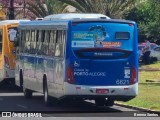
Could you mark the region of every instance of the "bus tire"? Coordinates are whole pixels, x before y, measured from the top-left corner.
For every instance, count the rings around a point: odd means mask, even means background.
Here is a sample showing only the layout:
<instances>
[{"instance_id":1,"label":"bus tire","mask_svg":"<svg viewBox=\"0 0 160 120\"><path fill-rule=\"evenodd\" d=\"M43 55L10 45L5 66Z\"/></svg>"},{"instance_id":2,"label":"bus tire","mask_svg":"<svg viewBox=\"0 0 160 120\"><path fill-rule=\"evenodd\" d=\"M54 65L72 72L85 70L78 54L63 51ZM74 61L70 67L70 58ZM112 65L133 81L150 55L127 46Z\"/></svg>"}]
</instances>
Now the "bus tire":
<instances>
[{"instance_id":1,"label":"bus tire","mask_svg":"<svg viewBox=\"0 0 160 120\"><path fill-rule=\"evenodd\" d=\"M21 69L19 76L20 87L23 91L23 76L22 71Z\"/></svg>"},{"instance_id":2,"label":"bus tire","mask_svg":"<svg viewBox=\"0 0 160 120\"><path fill-rule=\"evenodd\" d=\"M28 98L32 98L32 90L26 89L23 90L24 94L24 97L28 99Z\"/></svg>"},{"instance_id":3,"label":"bus tire","mask_svg":"<svg viewBox=\"0 0 160 120\"><path fill-rule=\"evenodd\" d=\"M114 100L112 99L107 99L105 103L105 106L113 106L114 104Z\"/></svg>"},{"instance_id":4,"label":"bus tire","mask_svg":"<svg viewBox=\"0 0 160 120\"><path fill-rule=\"evenodd\" d=\"M44 90L44 102L46 106L50 106L51 104L51 98L48 94L48 90L47 81L45 79L43 85L44 85L43 90L44 88L43 92Z\"/></svg>"},{"instance_id":5,"label":"bus tire","mask_svg":"<svg viewBox=\"0 0 160 120\"><path fill-rule=\"evenodd\" d=\"M96 106L104 106L105 104L105 99L101 98L102 99L95 99L95 102Z\"/></svg>"}]
</instances>

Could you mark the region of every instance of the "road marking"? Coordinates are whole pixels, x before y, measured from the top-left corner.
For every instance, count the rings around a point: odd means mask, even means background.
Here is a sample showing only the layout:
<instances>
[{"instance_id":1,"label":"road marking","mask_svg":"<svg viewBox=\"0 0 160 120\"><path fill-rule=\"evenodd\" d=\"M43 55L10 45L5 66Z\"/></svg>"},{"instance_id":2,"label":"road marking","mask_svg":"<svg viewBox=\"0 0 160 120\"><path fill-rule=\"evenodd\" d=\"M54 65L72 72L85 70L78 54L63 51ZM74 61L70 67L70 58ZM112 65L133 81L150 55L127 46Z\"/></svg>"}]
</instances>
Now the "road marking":
<instances>
[{"instance_id":1,"label":"road marking","mask_svg":"<svg viewBox=\"0 0 160 120\"><path fill-rule=\"evenodd\" d=\"M16 105L25 109L28 109L28 107L21 105Z\"/></svg>"},{"instance_id":2,"label":"road marking","mask_svg":"<svg viewBox=\"0 0 160 120\"><path fill-rule=\"evenodd\" d=\"M22 93L0 93L0 96L4 97L5 96L24 96L24 94Z\"/></svg>"}]
</instances>

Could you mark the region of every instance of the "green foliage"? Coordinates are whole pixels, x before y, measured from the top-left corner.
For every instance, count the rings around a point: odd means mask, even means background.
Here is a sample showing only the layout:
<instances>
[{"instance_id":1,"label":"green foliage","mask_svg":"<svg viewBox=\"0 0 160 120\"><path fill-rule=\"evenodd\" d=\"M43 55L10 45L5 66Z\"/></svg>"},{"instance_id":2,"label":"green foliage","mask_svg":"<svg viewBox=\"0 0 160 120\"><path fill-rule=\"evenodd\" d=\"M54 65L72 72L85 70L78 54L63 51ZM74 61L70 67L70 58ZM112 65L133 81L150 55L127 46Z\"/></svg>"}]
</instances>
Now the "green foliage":
<instances>
[{"instance_id":1,"label":"green foliage","mask_svg":"<svg viewBox=\"0 0 160 120\"><path fill-rule=\"evenodd\" d=\"M149 22L153 17L152 18L153 14L151 10L151 5L150 7L148 3L145 3L147 4L142 3L138 5L134 8L129 11L127 15L127 13L123 16L125 16L125 19L136 21L138 23L143 23L141 22L145 23Z\"/></svg>"},{"instance_id":2,"label":"green foliage","mask_svg":"<svg viewBox=\"0 0 160 120\"><path fill-rule=\"evenodd\" d=\"M135 6L135 1L137 0L58 0L72 6L76 8L77 10L77 12L88 13L99 13L104 14L112 18L123 18L123 14Z\"/></svg>"},{"instance_id":3,"label":"green foliage","mask_svg":"<svg viewBox=\"0 0 160 120\"><path fill-rule=\"evenodd\" d=\"M31 2L27 2L27 8L31 13L32 14L33 14L37 17L43 17L47 15L48 14L45 8L41 2L40 0L36 0L34 4ZM32 17L33 17L33 16L32 15Z\"/></svg>"},{"instance_id":4,"label":"green foliage","mask_svg":"<svg viewBox=\"0 0 160 120\"><path fill-rule=\"evenodd\" d=\"M125 15L125 19L133 20L137 22L138 23L139 33L140 36L144 36L142 38L143 40L139 39L141 43L144 39L148 39L147 38L153 41L154 42L160 43L160 21L159 23L160 19L160 0L147 0L138 5L134 8L128 12L129 13Z\"/></svg>"},{"instance_id":5,"label":"green foliage","mask_svg":"<svg viewBox=\"0 0 160 120\"><path fill-rule=\"evenodd\" d=\"M38 0L34 1L34 3L32 2L27 2L27 8L32 15L32 19L35 19L37 17L41 18L42 16L42 18L48 15L53 14L62 13L65 9L67 6L66 4L56 0L45 0L45 4L40 1L42 0Z\"/></svg>"},{"instance_id":6,"label":"green foliage","mask_svg":"<svg viewBox=\"0 0 160 120\"><path fill-rule=\"evenodd\" d=\"M60 13L65 12L66 8L68 5L62 2L55 0L45 0L45 3L48 10L48 14L50 15L51 14L56 14Z\"/></svg>"}]
</instances>

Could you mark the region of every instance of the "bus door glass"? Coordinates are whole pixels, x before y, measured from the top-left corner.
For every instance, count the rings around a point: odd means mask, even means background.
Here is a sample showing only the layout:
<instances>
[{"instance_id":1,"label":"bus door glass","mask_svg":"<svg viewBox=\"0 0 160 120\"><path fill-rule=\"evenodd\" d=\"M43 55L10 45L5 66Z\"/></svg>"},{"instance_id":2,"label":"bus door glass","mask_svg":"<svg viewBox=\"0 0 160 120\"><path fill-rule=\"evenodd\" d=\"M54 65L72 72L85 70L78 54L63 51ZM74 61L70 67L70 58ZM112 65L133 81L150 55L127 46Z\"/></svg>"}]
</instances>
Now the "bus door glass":
<instances>
[{"instance_id":1,"label":"bus door glass","mask_svg":"<svg viewBox=\"0 0 160 120\"><path fill-rule=\"evenodd\" d=\"M131 84L130 80L133 67L135 63L134 44L134 24L121 23L101 22L87 22L85 23L74 23L72 24L71 43L72 55L71 60L73 65L74 81L75 84L84 85L104 85L104 86L108 85L110 86L127 85Z\"/></svg>"}]
</instances>

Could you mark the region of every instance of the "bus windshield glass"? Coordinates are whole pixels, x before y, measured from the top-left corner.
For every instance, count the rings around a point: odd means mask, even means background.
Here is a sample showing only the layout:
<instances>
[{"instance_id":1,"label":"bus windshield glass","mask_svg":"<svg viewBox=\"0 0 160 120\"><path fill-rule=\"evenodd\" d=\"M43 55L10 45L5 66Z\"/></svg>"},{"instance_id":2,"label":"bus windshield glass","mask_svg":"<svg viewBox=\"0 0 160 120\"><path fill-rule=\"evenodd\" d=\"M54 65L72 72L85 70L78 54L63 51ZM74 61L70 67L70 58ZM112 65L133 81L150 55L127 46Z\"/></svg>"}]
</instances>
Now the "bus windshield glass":
<instances>
[{"instance_id":1,"label":"bus windshield glass","mask_svg":"<svg viewBox=\"0 0 160 120\"><path fill-rule=\"evenodd\" d=\"M17 27L11 27L13 28L9 28L8 31L8 35L10 42L14 42L14 40L17 35Z\"/></svg>"}]
</instances>

